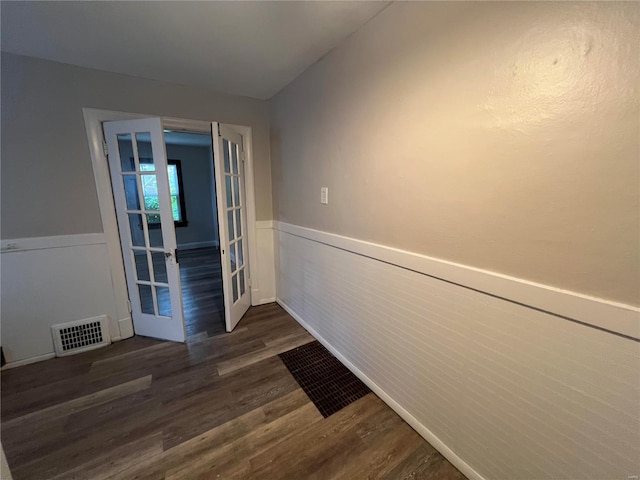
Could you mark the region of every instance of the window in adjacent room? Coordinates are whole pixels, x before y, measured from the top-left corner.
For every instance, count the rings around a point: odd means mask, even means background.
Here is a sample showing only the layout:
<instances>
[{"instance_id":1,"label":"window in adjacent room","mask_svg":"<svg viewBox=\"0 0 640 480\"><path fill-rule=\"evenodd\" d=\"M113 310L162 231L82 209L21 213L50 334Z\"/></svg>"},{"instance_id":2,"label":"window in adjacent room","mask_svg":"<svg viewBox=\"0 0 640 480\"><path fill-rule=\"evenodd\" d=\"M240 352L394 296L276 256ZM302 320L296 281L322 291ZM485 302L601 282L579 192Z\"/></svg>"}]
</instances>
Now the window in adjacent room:
<instances>
[{"instance_id":1,"label":"window in adjacent room","mask_svg":"<svg viewBox=\"0 0 640 480\"><path fill-rule=\"evenodd\" d=\"M187 226L186 211L185 206L183 185L182 181L181 164L179 160L168 160L167 164L171 205L174 222L176 227ZM142 186L146 210L159 210L158 195L156 176L153 174L147 175L142 174L141 177ZM160 225L160 215L156 214L147 214L147 221L150 228L158 228ZM145 158L140 158L140 171L151 171L156 170L151 159L145 162Z\"/></svg>"}]
</instances>

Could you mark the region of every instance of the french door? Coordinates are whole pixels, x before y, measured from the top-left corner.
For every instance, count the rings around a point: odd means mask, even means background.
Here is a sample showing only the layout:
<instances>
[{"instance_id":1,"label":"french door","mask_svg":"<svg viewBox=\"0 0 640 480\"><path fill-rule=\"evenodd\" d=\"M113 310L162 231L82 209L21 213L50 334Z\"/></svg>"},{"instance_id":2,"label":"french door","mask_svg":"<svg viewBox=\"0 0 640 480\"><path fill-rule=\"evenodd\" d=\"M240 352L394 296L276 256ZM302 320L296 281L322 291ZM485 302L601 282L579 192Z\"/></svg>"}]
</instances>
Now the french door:
<instances>
[{"instance_id":1,"label":"french door","mask_svg":"<svg viewBox=\"0 0 640 480\"><path fill-rule=\"evenodd\" d=\"M176 242L162 121L158 117L144 119L104 122L103 127L109 153L108 157L122 251L134 326L136 334L181 342L185 340L179 266L176 256Z\"/></svg>"},{"instance_id":2,"label":"french door","mask_svg":"<svg viewBox=\"0 0 640 480\"><path fill-rule=\"evenodd\" d=\"M245 183L245 165L242 136L226 125L212 123L212 130L217 201L219 225L226 326L227 331L232 331L251 304L250 289L250 277L248 257L247 226Z\"/></svg>"}]
</instances>

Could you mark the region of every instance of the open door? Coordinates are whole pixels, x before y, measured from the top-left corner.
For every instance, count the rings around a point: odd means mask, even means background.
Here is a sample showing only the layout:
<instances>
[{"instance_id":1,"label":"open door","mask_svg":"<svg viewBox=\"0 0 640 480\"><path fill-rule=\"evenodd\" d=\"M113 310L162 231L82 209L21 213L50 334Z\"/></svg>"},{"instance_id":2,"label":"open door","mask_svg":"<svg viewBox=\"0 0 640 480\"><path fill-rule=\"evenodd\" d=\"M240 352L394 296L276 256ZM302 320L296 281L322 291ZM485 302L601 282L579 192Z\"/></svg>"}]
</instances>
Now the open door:
<instances>
[{"instance_id":1,"label":"open door","mask_svg":"<svg viewBox=\"0 0 640 480\"><path fill-rule=\"evenodd\" d=\"M251 305L250 290L250 274L248 264L247 219L245 187L245 166L242 136L227 126L213 122L212 131L219 226L226 327L227 331L231 332Z\"/></svg>"},{"instance_id":2,"label":"open door","mask_svg":"<svg viewBox=\"0 0 640 480\"><path fill-rule=\"evenodd\" d=\"M105 122L103 127L108 150L108 157L128 290L132 312L132 318L136 334L175 341L185 342L185 338L179 268L176 252L176 241L162 121L158 118Z\"/></svg>"}]
</instances>

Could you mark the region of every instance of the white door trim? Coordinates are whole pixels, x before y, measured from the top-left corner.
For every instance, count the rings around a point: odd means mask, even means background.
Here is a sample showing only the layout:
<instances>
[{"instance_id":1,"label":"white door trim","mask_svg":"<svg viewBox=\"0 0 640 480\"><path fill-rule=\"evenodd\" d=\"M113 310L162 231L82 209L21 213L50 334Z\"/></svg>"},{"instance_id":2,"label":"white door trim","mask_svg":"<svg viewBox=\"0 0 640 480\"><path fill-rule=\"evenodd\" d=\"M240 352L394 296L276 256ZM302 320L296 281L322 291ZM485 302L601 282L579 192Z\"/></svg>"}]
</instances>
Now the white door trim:
<instances>
[{"instance_id":1,"label":"white door trim","mask_svg":"<svg viewBox=\"0 0 640 480\"><path fill-rule=\"evenodd\" d=\"M116 216L108 162L104 154L103 143L102 122L109 121L158 117L158 115L130 113L84 107L83 113L97 193L102 224L108 252L118 318L130 318L127 287ZM249 256L252 282L257 282L256 239L255 193L254 189L252 134L252 127L227 124L243 136L245 151L245 178ZM215 121L203 121L161 117L165 128L211 134L211 123ZM254 300L252 295L252 305Z\"/></svg>"}]
</instances>

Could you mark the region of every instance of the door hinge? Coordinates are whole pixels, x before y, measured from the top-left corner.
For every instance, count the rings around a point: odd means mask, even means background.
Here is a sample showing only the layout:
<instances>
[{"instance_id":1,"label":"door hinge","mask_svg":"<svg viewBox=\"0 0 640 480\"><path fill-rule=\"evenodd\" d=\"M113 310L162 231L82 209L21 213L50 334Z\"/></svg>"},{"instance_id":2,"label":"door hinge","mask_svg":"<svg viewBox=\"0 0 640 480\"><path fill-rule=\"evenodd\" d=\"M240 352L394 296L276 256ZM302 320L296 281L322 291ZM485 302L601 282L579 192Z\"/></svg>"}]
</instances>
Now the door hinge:
<instances>
[{"instance_id":1,"label":"door hinge","mask_svg":"<svg viewBox=\"0 0 640 480\"><path fill-rule=\"evenodd\" d=\"M131 313L132 313L132 305L130 300L127 300L127 304L128 312Z\"/></svg>"},{"instance_id":2,"label":"door hinge","mask_svg":"<svg viewBox=\"0 0 640 480\"><path fill-rule=\"evenodd\" d=\"M248 280L248 287L252 287L252 280L250 277Z\"/></svg>"},{"instance_id":3,"label":"door hinge","mask_svg":"<svg viewBox=\"0 0 640 480\"><path fill-rule=\"evenodd\" d=\"M105 157L108 157L108 145L106 141L103 141L103 145L102 143L103 148L103 152Z\"/></svg>"},{"instance_id":4,"label":"door hinge","mask_svg":"<svg viewBox=\"0 0 640 480\"><path fill-rule=\"evenodd\" d=\"M218 122L217 127L217 131L218 137L221 137L220 125Z\"/></svg>"}]
</instances>

